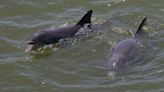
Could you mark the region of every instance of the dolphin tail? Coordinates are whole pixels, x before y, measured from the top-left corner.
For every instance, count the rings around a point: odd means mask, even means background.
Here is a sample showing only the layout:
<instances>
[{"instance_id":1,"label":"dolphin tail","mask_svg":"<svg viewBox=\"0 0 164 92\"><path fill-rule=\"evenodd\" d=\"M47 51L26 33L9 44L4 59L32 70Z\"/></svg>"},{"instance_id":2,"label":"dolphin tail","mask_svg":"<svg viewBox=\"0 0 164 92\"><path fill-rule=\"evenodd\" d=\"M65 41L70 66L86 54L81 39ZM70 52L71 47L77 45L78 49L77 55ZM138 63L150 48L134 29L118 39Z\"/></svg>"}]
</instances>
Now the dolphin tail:
<instances>
[{"instance_id":1,"label":"dolphin tail","mask_svg":"<svg viewBox=\"0 0 164 92\"><path fill-rule=\"evenodd\" d=\"M145 17L141 22L135 34L135 36L136 36L140 34L143 27L146 23L147 19L147 17Z\"/></svg>"},{"instance_id":2,"label":"dolphin tail","mask_svg":"<svg viewBox=\"0 0 164 92\"><path fill-rule=\"evenodd\" d=\"M77 24L78 25L80 25L81 27L85 26L83 25L87 23L91 24L91 16L93 11L91 10L89 10L81 19Z\"/></svg>"}]
</instances>

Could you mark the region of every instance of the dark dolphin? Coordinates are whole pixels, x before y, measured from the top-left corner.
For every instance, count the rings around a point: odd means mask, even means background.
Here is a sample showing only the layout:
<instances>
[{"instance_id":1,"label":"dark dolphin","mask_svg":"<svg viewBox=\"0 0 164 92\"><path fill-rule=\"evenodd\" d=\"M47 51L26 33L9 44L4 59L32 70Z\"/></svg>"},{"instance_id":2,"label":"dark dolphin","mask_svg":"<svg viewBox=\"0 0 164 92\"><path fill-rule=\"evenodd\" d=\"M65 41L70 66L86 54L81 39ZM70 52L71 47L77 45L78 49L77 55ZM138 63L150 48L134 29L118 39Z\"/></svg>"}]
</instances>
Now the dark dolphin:
<instances>
[{"instance_id":1,"label":"dark dolphin","mask_svg":"<svg viewBox=\"0 0 164 92\"><path fill-rule=\"evenodd\" d=\"M141 32L142 29L146 22L147 18L146 16L142 21L138 28L138 29L135 34L134 37L127 39L121 41L116 44L113 48L107 59L108 63L108 76L115 76L118 71L119 73L119 70L121 70L127 66L128 65L135 62L135 59L139 56L140 50L139 40Z\"/></svg>"},{"instance_id":2,"label":"dark dolphin","mask_svg":"<svg viewBox=\"0 0 164 92\"><path fill-rule=\"evenodd\" d=\"M92 10L89 10L81 19L78 23L72 26L63 27L58 29L53 30L53 29L42 31L36 34L34 34L34 37L33 35L32 40L27 44L30 45L30 49L29 47L26 51L35 50L45 45L54 44L52 43L57 43L60 39L65 38L73 37L79 29L83 27L85 25L83 24L89 23L87 24L91 25L91 20Z\"/></svg>"}]
</instances>

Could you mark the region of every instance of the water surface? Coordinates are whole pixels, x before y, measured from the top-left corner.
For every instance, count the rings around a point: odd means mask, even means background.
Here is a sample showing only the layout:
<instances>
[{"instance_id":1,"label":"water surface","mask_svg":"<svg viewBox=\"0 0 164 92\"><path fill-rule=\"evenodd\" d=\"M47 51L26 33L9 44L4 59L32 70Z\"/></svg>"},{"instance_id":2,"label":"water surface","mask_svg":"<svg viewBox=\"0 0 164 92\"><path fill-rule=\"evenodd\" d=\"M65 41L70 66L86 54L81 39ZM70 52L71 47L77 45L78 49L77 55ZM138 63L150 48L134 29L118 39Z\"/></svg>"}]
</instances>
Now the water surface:
<instances>
[{"instance_id":1,"label":"water surface","mask_svg":"<svg viewBox=\"0 0 164 92\"><path fill-rule=\"evenodd\" d=\"M164 13L163 0L1 0L0 3L0 70L0 91L3 92L163 92L164 90L163 86L164 82L164 65L163 61L164 51L164 37ZM30 40L32 34L40 30L47 29L54 27L57 28L63 25L76 23L89 9L93 9L93 24L100 24L106 21L105 25L97 26L96 34L87 36L81 38L72 45L58 50L51 49L47 53L41 54L30 54L24 53L27 41ZM148 23L146 32L150 36L146 40L149 42L146 44L150 46L144 48L142 63L131 67L116 78L112 79L108 78L107 75L106 56L113 44L120 40L132 36L127 31L135 32L138 24L144 16L148 16ZM111 24L117 27L111 27Z\"/></svg>"}]
</instances>

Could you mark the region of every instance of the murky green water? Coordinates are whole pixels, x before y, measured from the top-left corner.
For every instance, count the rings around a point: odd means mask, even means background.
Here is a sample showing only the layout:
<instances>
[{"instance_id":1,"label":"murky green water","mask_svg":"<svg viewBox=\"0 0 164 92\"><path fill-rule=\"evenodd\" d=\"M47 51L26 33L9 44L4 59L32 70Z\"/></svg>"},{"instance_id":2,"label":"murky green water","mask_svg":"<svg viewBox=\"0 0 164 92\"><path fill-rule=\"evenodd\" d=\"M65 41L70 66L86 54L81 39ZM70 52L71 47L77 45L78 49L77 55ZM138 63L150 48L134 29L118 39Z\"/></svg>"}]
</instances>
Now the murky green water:
<instances>
[{"instance_id":1,"label":"murky green water","mask_svg":"<svg viewBox=\"0 0 164 92\"><path fill-rule=\"evenodd\" d=\"M163 63L164 49L164 13L163 0L0 0L0 71L0 92L164 92L164 61ZM106 29L104 26L98 26L96 34L88 37L82 38L74 44L56 51L53 49L44 54L35 55L24 53L27 41L30 40L32 34L40 30L55 27L59 27L68 23L73 24L78 21L83 14L90 9L94 10L92 21L93 20L93 24L103 23L104 21L108 21ZM151 45L144 50L142 63L131 67L116 78L112 79L108 78L107 75L106 56L111 47L111 45L119 40L124 39L131 36L127 32L127 30L134 30L134 32L143 16L148 16L148 28L147 32L150 37L148 38L146 43ZM110 23L119 27L110 28Z\"/></svg>"}]
</instances>

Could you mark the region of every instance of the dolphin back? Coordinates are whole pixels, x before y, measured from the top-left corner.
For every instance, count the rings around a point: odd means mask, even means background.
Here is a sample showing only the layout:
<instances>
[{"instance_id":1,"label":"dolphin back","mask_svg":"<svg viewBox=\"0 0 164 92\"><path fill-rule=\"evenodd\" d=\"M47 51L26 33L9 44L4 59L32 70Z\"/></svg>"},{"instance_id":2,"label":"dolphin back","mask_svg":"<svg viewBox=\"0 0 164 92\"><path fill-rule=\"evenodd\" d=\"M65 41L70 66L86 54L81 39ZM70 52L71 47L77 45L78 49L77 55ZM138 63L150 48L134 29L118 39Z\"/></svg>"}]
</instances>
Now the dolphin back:
<instances>
[{"instance_id":1,"label":"dolphin back","mask_svg":"<svg viewBox=\"0 0 164 92\"><path fill-rule=\"evenodd\" d=\"M81 19L77 24L78 25L80 25L81 27L85 26L83 25L87 23L91 24L91 16L93 11L91 10L89 10Z\"/></svg>"}]
</instances>

